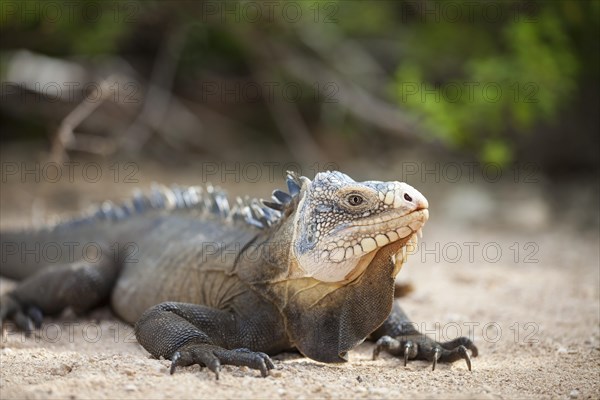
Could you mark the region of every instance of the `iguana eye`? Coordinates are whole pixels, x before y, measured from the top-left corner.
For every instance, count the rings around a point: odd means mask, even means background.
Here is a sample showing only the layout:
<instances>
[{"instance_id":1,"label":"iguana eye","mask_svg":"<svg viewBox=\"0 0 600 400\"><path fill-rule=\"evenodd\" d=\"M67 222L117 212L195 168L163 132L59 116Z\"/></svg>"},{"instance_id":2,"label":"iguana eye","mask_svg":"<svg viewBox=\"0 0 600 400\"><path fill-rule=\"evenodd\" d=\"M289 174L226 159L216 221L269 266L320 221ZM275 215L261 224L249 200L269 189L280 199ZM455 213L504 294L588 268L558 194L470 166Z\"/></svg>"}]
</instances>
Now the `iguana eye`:
<instances>
[{"instance_id":1,"label":"iguana eye","mask_svg":"<svg viewBox=\"0 0 600 400\"><path fill-rule=\"evenodd\" d=\"M357 194L352 194L348 196L347 200L349 204L353 206L357 206L363 203L364 200L363 197Z\"/></svg>"}]
</instances>

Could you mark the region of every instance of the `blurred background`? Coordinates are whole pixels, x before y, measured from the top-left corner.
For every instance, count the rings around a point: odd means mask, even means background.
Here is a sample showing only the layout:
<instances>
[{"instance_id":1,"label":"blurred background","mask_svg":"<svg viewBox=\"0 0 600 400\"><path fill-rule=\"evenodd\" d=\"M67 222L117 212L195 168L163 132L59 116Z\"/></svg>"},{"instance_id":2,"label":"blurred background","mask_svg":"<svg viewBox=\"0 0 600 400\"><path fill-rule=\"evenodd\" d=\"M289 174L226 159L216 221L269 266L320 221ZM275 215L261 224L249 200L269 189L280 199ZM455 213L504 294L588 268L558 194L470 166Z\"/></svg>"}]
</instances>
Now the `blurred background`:
<instances>
[{"instance_id":1,"label":"blurred background","mask_svg":"<svg viewBox=\"0 0 600 400\"><path fill-rule=\"evenodd\" d=\"M77 160L105 164L102 182L112 184L152 182L203 183L210 180L235 192L264 196L285 177L285 169L295 169L310 177L318 170L341 169L360 179L397 179L409 182L440 201L441 215L458 214L458 222L499 222L544 229L558 217L593 230L598 227L599 116L599 2L575 1L337 1L333 0L290 2L266 1L0 1L1 34L0 58L3 183L18 182L15 193L3 195L4 205L31 214L41 196L71 209L90 203L74 185L61 186L70 169L61 163ZM96 184L84 190L96 202L106 197L106 187ZM74 169L76 180L90 171ZM51 179L55 166L63 179ZM514 202L507 209L499 200Z\"/></svg>"}]
</instances>

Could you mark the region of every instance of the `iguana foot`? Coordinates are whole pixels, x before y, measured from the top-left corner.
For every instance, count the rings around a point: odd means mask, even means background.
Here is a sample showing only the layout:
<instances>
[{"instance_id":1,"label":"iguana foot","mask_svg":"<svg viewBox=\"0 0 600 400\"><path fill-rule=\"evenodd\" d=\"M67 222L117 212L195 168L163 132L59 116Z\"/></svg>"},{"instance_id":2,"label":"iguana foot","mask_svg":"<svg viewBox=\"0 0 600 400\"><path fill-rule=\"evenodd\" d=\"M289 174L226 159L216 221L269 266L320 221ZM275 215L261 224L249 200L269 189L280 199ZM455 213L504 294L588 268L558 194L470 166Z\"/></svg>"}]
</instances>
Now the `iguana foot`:
<instances>
[{"instance_id":1,"label":"iguana foot","mask_svg":"<svg viewBox=\"0 0 600 400\"><path fill-rule=\"evenodd\" d=\"M191 344L183 347L174 354L171 359L172 361L170 372L172 375L178 366L186 366L198 364L202 367L206 366L215 373L216 379L219 379L220 365L226 365L248 366L247 367L260 370L263 377L268 376L269 370L274 369L274 365L267 354L260 352L253 352L244 348L229 350L214 345L206 344Z\"/></svg>"},{"instance_id":2,"label":"iguana foot","mask_svg":"<svg viewBox=\"0 0 600 400\"><path fill-rule=\"evenodd\" d=\"M28 337L35 328L40 328L43 320L43 315L41 310L34 306L26 306L22 304L17 300L8 294L5 294L0 297L0 327L4 329L4 323L8 320L12 320L18 329L24 332Z\"/></svg>"},{"instance_id":3,"label":"iguana foot","mask_svg":"<svg viewBox=\"0 0 600 400\"><path fill-rule=\"evenodd\" d=\"M109 296L118 272L118 267L109 251L105 251L101 257L93 261L80 260L72 263L59 265L50 265L21 281L13 290L0 296L0 326L8 320L12 320L18 329L24 331L26 335L30 335L35 328L40 328L45 314L47 316L57 315L69 306L78 315L103 303Z\"/></svg>"},{"instance_id":4,"label":"iguana foot","mask_svg":"<svg viewBox=\"0 0 600 400\"><path fill-rule=\"evenodd\" d=\"M471 361L468 350L470 350L473 357L478 356L478 349L468 337L462 337L443 343L437 342L424 335L418 333L410 336L401 336L394 338L390 336L383 336L377 340L372 359L376 359L381 351L383 350L394 356L404 356L404 366L406 366L409 359L427 360L433 363L432 370L435 370L438 362L454 362L461 359L465 359L469 371L471 371Z\"/></svg>"}]
</instances>

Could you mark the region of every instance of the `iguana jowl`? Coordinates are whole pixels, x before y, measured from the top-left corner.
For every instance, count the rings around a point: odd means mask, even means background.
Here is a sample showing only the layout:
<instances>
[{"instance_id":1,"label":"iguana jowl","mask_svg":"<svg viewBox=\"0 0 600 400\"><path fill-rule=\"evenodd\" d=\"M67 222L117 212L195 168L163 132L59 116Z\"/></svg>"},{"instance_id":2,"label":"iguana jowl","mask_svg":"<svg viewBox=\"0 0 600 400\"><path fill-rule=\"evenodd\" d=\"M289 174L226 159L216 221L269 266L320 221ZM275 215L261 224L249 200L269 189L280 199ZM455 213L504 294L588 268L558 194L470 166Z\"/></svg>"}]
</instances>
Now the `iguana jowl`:
<instances>
[{"instance_id":1,"label":"iguana jowl","mask_svg":"<svg viewBox=\"0 0 600 400\"><path fill-rule=\"evenodd\" d=\"M28 331L41 324L42 316L56 314L68 306L80 314L108 300L116 314L134 326L138 342L154 356L172 359L171 373L178 366L201 364L218 374L221 364L242 365L261 370L263 377L274 367L268 355L295 348L310 358L324 362L346 362L347 352L367 338L377 341L374 357L382 350L409 359L420 359L448 362L465 359L471 369L468 350L476 357L478 348L465 336L446 343L439 343L419 333L394 301L394 280L406 258L406 248L413 245L429 215L427 201L421 193L403 182L356 181L336 171L317 174L313 181L290 173L287 180L289 193L275 189L271 201L240 200L230 207L224 193L211 187L156 188L148 195L139 194L123 205L104 204L95 214L34 231L7 232L0 235L2 254L1 274L22 281L14 290L0 297L0 322L12 319L19 328ZM93 259L67 260L50 265L23 254L23 249L39 248L49 242L101 243L101 254ZM136 253L128 255L125 250L133 243Z\"/></svg>"}]
</instances>

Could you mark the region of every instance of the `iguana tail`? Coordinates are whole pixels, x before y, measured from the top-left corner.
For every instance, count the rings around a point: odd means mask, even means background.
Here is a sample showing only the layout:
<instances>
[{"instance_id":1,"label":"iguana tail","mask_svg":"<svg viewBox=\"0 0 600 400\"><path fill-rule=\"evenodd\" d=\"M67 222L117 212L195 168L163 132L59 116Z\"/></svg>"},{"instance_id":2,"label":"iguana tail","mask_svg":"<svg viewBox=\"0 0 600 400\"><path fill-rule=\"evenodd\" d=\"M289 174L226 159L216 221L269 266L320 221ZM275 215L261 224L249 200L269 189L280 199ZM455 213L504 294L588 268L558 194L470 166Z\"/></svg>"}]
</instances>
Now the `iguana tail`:
<instances>
[{"instance_id":1,"label":"iguana tail","mask_svg":"<svg viewBox=\"0 0 600 400\"><path fill-rule=\"evenodd\" d=\"M68 264L84 259L92 259L98 256L97 252L106 248L106 241L101 238L100 229L90 229L93 227L77 227L73 229L62 229L58 227L36 230L6 231L0 232L0 276L17 280L22 280L36 273L42 268Z\"/></svg>"},{"instance_id":2,"label":"iguana tail","mask_svg":"<svg viewBox=\"0 0 600 400\"><path fill-rule=\"evenodd\" d=\"M131 218L150 210L159 210L167 208L166 201L167 196L162 189L154 189L149 195L135 194L131 200L119 205L110 202L106 202L81 216L64 220L54 225L36 229L0 232L0 276L18 280L22 280L49 266L71 264L83 259L87 261L96 256L98 249L109 249L121 230L131 226Z\"/></svg>"}]
</instances>

